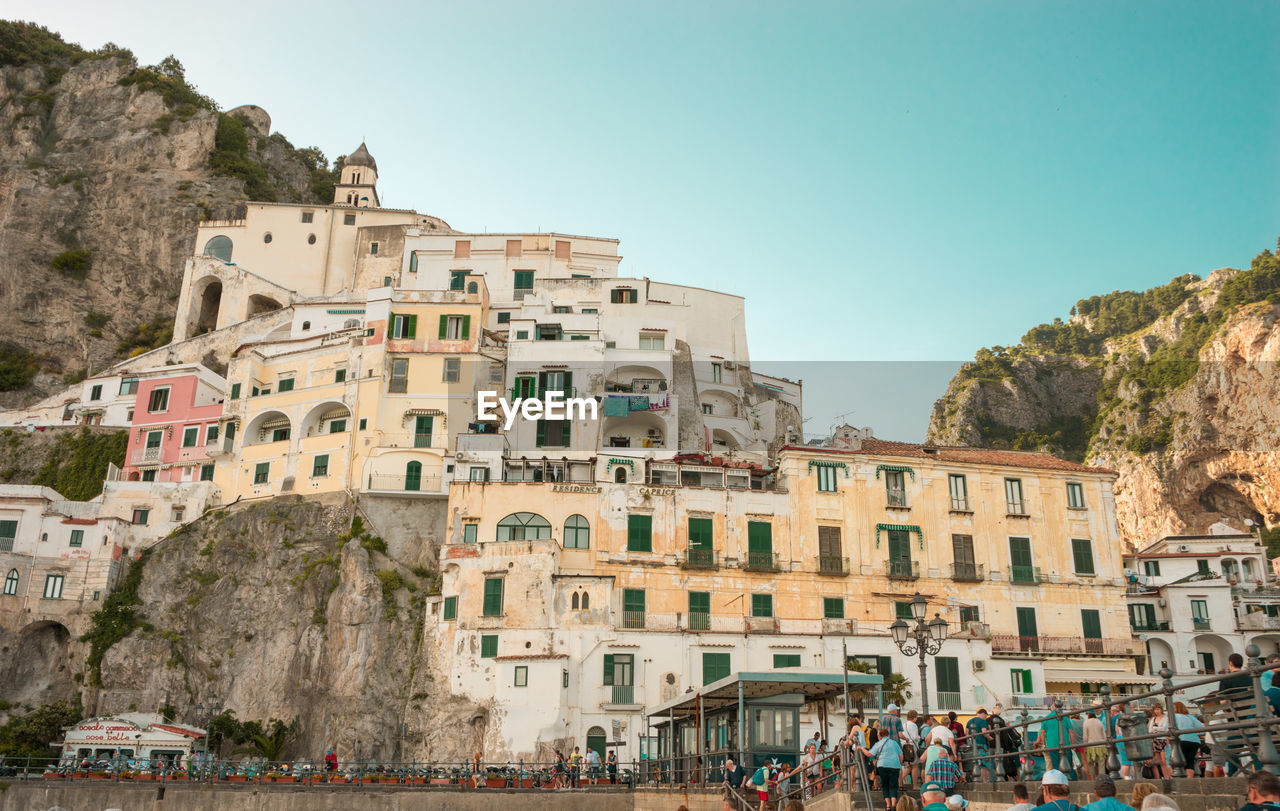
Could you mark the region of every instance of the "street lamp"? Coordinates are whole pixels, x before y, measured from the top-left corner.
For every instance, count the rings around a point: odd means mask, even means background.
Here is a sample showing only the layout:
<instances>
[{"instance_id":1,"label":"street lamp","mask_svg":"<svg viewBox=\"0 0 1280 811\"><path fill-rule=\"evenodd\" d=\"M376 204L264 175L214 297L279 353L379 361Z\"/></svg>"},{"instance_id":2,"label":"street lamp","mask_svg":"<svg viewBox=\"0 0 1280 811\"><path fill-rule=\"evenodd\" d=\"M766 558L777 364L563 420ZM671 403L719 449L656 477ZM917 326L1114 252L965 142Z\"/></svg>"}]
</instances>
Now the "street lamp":
<instances>
[{"instance_id":1,"label":"street lamp","mask_svg":"<svg viewBox=\"0 0 1280 811\"><path fill-rule=\"evenodd\" d=\"M929 714L927 687L927 673L926 656L936 656L947 638L948 623L936 613L934 619L925 621L928 606L927 600L917 592L909 604L914 621L914 626L900 618L890 625L890 630L893 641L900 651L907 656L918 655L919 659L922 713L926 718Z\"/></svg>"}]
</instances>

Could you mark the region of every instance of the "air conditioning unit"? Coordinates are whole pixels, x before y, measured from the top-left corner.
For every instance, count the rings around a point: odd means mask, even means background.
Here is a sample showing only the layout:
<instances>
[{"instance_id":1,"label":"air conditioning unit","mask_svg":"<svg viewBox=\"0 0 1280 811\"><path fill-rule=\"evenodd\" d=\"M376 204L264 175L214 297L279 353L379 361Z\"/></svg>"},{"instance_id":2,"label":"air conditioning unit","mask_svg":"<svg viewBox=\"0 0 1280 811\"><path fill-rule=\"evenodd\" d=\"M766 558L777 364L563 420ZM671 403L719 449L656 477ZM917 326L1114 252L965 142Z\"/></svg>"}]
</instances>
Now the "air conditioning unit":
<instances>
[{"instance_id":1,"label":"air conditioning unit","mask_svg":"<svg viewBox=\"0 0 1280 811\"><path fill-rule=\"evenodd\" d=\"M1180 552L1187 552L1191 551L1190 545L1184 544L1178 547Z\"/></svg>"},{"instance_id":2,"label":"air conditioning unit","mask_svg":"<svg viewBox=\"0 0 1280 811\"><path fill-rule=\"evenodd\" d=\"M975 672L979 672L985 670L985 660L974 660L972 664L973 669Z\"/></svg>"},{"instance_id":3,"label":"air conditioning unit","mask_svg":"<svg viewBox=\"0 0 1280 811\"><path fill-rule=\"evenodd\" d=\"M1159 599L1158 602L1158 606L1164 609L1167 605L1167 601L1164 599Z\"/></svg>"}]
</instances>

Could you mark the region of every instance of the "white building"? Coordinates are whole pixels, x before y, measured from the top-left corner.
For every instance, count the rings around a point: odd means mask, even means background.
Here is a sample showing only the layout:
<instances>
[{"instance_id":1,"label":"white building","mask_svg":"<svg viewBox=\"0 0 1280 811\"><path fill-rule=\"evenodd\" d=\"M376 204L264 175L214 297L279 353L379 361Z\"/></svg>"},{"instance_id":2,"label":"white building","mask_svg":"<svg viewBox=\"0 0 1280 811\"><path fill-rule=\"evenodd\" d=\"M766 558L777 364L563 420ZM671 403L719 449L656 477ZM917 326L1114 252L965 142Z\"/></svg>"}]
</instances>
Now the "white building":
<instances>
[{"instance_id":1,"label":"white building","mask_svg":"<svg viewBox=\"0 0 1280 811\"><path fill-rule=\"evenodd\" d=\"M134 761L145 761L153 765L164 763L170 766L185 766L196 742L204 738L205 730L187 725L167 722L159 715L144 713L125 713L117 716L99 717L84 720L63 730L63 740L52 745L61 746L61 758L65 763L90 759L96 761L122 758Z\"/></svg>"}]
</instances>

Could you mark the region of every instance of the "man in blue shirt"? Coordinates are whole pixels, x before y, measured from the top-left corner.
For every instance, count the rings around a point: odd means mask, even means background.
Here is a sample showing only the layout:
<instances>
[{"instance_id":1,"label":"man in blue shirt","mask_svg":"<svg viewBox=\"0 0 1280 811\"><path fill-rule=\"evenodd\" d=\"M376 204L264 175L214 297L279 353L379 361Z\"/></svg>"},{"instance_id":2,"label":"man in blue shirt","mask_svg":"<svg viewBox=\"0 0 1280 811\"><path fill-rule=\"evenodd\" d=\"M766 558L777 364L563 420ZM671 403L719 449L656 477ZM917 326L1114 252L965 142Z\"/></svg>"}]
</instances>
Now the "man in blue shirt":
<instances>
[{"instance_id":1,"label":"man in blue shirt","mask_svg":"<svg viewBox=\"0 0 1280 811\"><path fill-rule=\"evenodd\" d=\"M1115 783L1109 775L1104 774L1098 776L1095 781L1093 792L1098 799L1084 806L1084 811L1132 811L1130 807L1115 799L1116 791Z\"/></svg>"}]
</instances>

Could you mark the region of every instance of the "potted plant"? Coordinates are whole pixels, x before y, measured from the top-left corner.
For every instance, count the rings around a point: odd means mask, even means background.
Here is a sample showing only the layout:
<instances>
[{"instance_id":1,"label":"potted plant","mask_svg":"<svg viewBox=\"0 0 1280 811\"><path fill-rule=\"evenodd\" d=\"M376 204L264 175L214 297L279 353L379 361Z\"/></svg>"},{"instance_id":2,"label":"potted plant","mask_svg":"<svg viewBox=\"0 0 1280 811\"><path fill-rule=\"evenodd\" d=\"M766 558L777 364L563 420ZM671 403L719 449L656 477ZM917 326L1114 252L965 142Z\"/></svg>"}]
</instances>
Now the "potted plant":
<instances>
[{"instance_id":1,"label":"potted plant","mask_svg":"<svg viewBox=\"0 0 1280 811\"><path fill-rule=\"evenodd\" d=\"M391 775L379 775L379 782L383 784L398 784L400 781L399 777Z\"/></svg>"},{"instance_id":2,"label":"potted plant","mask_svg":"<svg viewBox=\"0 0 1280 811\"><path fill-rule=\"evenodd\" d=\"M226 777L227 782L238 782L242 783L248 781L248 776L243 774L231 774Z\"/></svg>"},{"instance_id":3,"label":"potted plant","mask_svg":"<svg viewBox=\"0 0 1280 811\"><path fill-rule=\"evenodd\" d=\"M487 773L485 779L485 785L489 788L506 788L508 784L508 780L505 776L501 776L495 773Z\"/></svg>"}]
</instances>

